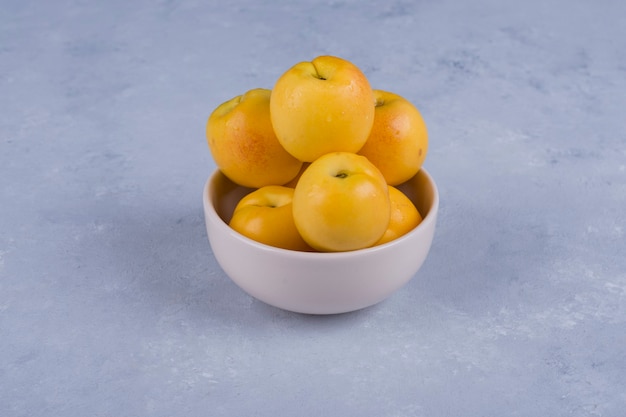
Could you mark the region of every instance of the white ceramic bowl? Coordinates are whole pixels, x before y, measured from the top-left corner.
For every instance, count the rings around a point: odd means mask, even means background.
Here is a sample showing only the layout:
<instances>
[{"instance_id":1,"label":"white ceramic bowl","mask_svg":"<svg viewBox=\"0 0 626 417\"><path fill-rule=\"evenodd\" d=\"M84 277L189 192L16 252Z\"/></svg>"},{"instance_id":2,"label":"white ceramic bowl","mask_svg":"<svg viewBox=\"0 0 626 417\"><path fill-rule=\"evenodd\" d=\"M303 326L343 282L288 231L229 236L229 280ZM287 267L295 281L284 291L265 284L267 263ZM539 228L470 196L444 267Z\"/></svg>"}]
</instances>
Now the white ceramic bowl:
<instances>
[{"instance_id":1,"label":"white ceramic bowl","mask_svg":"<svg viewBox=\"0 0 626 417\"><path fill-rule=\"evenodd\" d=\"M219 171L214 171L204 187L203 200L207 233L214 256L225 273L241 288L250 295L270 305L295 312L314 314L331 314L353 311L373 305L385 299L408 282L421 267L430 249L434 234L439 202L438 191L434 180L423 168L417 175L399 187L414 203L424 219L415 229L403 236L386 244L356 251L331 253L304 252L292 251L268 246L249 239L230 228L227 224L239 199L252 190L235 185Z\"/></svg>"}]
</instances>

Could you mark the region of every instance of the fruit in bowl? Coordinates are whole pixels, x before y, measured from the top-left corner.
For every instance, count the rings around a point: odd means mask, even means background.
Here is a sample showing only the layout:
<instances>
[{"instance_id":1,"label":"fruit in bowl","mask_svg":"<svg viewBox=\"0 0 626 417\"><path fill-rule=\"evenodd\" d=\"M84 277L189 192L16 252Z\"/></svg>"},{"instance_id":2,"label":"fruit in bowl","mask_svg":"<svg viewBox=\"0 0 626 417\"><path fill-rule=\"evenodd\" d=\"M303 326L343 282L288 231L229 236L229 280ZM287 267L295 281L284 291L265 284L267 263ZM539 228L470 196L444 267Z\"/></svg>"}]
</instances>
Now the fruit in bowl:
<instances>
[{"instance_id":1,"label":"fruit in bowl","mask_svg":"<svg viewBox=\"0 0 626 417\"><path fill-rule=\"evenodd\" d=\"M273 87L270 102L270 116L277 138L286 150L300 160L310 162L327 153L336 151L357 152L366 142L374 121L374 100L373 91L367 78L356 65L339 57L321 56L309 62L298 63L281 75Z\"/></svg>"},{"instance_id":2,"label":"fruit in bowl","mask_svg":"<svg viewBox=\"0 0 626 417\"><path fill-rule=\"evenodd\" d=\"M296 227L292 213L292 206L294 190L288 187L273 185L269 185L260 188L241 198L234 209L229 226L241 234L259 242L279 248L302 251L312 250L310 246L304 241Z\"/></svg>"},{"instance_id":3,"label":"fruit in bowl","mask_svg":"<svg viewBox=\"0 0 626 417\"><path fill-rule=\"evenodd\" d=\"M293 215L296 226L307 243L318 251L343 251L361 249L371 246L380 239L388 227L390 218L390 202L388 188L384 178L378 169L364 157L348 152L333 152L316 159L304 172L295 187L293 198Z\"/></svg>"},{"instance_id":4,"label":"fruit in bowl","mask_svg":"<svg viewBox=\"0 0 626 417\"><path fill-rule=\"evenodd\" d=\"M410 102L400 95L380 90L374 90L375 102L375 112L374 123L367 141L358 153L366 157L380 169L388 184L397 185L407 180L417 173L425 160L428 148L428 137L425 123L418 109Z\"/></svg>"},{"instance_id":5,"label":"fruit in bowl","mask_svg":"<svg viewBox=\"0 0 626 417\"><path fill-rule=\"evenodd\" d=\"M214 171L204 187L203 200L206 229L214 257L229 278L249 295L270 305L290 311L311 314L333 314L353 311L374 305L387 298L407 283L418 271L427 257L434 235L439 203L439 194L434 180L425 169L421 169L415 176L397 187L413 202L424 219L414 228L402 236L386 243L359 250L326 253L297 251L278 248L258 242L234 230L228 225L235 207L240 200L253 190L234 183L218 170Z\"/></svg>"},{"instance_id":6,"label":"fruit in bowl","mask_svg":"<svg viewBox=\"0 0 626 417\"><path fill-rule=\"evenodd\" d=\"M207 139L211 153L218 167L230 178L237 183L250 187L258 187L285 183L296 177L303 163L287 152L278 141L271 124L269 109L271 90L258 88L235 97L219 105L211 114L207 123Z\"/></svg>"},{"instance_id":7,"label":"fruit in bowl","mask_svg":"<svg viewBox=\"0 0 626 417\"><path fill-rule=\"evenodd\" d=\"M401 95L372 88L364 73L351 62L337 57L323 56L293 66L279 77L272 90L257 88L223 103L212 112L207 123L207 141L217 169L208 180L204 192L204 207L208 236L215 258L230 278L251 295L272 305L289 310L320 314L343 312L365 307L382 300L405 283L421 266L432 243L438 207L438 193L434 181L422 166L428 149L428 138L425 123L416 107Z\"/></svg>"},{"instance_id":8,"label":"fruit in bowl","mask_svg":"<svg viewBox=\"0 0 626 417\"><path fill-rule=\"evenodd\" d=\"M420 224L422 220L422 216L413 203L399 188L390 185L388 187L390 202L390 209L389 224L382 237L375 244L380 245L396 239L411 231Z\"/></svg>"}]
</instances>

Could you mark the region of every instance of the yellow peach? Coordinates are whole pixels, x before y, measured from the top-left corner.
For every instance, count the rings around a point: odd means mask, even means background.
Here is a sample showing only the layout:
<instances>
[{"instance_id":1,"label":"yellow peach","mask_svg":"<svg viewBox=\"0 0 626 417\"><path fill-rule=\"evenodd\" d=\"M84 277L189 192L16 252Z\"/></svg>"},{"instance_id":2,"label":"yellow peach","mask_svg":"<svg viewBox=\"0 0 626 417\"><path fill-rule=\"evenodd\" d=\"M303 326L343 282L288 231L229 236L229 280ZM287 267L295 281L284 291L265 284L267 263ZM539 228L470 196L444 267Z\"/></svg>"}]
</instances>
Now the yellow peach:
<instances>
[{"instance_id":1,"label":"yellow peach","mask_svg":"<svg viewBox=\"0 0 626 417\"><path fill-rule=\"evenodd\" d=\"M396 239L402 236L417 227L422 220L421 215L411 200L397 188L393 186L388 186L391 208L389 225L383 236L379 239L375 245L380 245Z\"/></svg>"},{"instance_id":2,"label":"yellow peach","mask_svg":"<svg viewBox=\"0 0 626 417\"><path fill-rule=\"evenodd\" d=\"M282 146L275 135L270 118L270 90L260 88L251 90L221 104L213 111L208 120L206 131L207 139L210 150L217 166L224 174L234 182L245 187L258 188L267 185L283 184L294 178L298 173L303 163L288 153Z\"/></svg>"},{"instance_id":3,"label":"yellow peach","mask_svg":"<svg viewBox=\"0 0 626 417\"><path fill-rule=\"evenodd\" d=\"M428 149L428 136L425 123L418 109L406 99L396 94L380 90L374 90L375 102L375 113L373 126L368 139L358 153L368 158L381 172L389 185L398 185L413 177L420 169L426 157Z\"/></svg>"},{"instance_id":4,"label":"yellow peach","mask_svg":"<svg viewBox=\"0 0 626 417\"><path fill-rule=\"evenodd\" d=\"M271 120L278 139L286 150L301 161L311 162L327 153L340 151L357 153L368 138L374 119L374 97L369 81L360 69L352 63L339 57L329 56L320 56L309 62L300 62L292 67L279 77L272 90L270 105Z\"/></svg>"},{"instance_id":5,"label":"yellow peach","mask_svg":"<svg viewBox=\"0 0 626 417\"><path fill-rule=\"evenodd\" d=\"M333 152L325 155L312 162L302 174L294 189L293 202L293 214L296 227L305 241L316 250L330 252L355 250L365 248L374 244L381 238L388 226L390 218L390 201L386 182L379 170L364 157L350 152Z\"/></svg>"},{"instance_id":6,"label":"yellow peach","mask_svg":"<svg viewBox=\"0 0 626 417\"><path fill-rule=\"evenodd\" d=\"M303 251L313 251L302 238L295 226L293 216L292 204L294 189L286 187L269 185L255 190L243 197L236 206L229 224L236 231L249 238L264 244L285 249Z\"/></svg>"}]
</instances>

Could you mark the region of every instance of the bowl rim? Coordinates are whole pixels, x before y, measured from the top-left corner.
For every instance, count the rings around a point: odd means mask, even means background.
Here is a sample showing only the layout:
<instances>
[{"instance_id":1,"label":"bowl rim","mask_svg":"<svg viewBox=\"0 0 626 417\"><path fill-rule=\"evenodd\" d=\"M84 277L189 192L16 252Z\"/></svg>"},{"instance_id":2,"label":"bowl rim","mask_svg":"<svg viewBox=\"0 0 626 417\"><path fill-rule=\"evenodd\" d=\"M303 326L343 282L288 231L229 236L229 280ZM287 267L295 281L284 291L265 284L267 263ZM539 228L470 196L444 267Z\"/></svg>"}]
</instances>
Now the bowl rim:
<instances>
[{"instance_id":1,"label":"bowl rim","mask_svg":"<svg viewBox=\"0 0 626 417\"><path fill-rule=\"evenodd\" d=\"M348 258L361 255L365 255L390 249L417 234L429 224L435 222L439 206L439 193L437 185L432 176L423 166L415 175L421 174L425 175L433 190L432 203L427 214L417 226L406 234L384 244L356 250L335 252L310 252L279 248L258 242L239 233L230 227L219 215L210 197L209 192L210 185L218 175L224 175L218 168L213 171L205 183L203 191L203 202L205 214L208 214L213 219L213 223L229 235L247 244L255 247L260 250L276 254L283 254L297 258L310 259L322 258L329 259L337 259Z\"/></svg>"}]
</instances>

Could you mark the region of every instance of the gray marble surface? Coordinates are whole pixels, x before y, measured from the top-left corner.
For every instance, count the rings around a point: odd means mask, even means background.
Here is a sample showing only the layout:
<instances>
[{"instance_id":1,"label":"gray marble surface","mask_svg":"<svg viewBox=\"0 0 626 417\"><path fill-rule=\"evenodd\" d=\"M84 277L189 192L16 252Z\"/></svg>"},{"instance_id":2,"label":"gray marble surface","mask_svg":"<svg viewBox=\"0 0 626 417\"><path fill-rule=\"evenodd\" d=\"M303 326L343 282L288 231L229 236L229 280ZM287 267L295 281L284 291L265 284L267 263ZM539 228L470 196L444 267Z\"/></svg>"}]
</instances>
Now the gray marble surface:
<instances>
[{"instance_id":1,"label":"gray marble surface","mask_svg":"<svg viewBox=\"0 0 626 417\"><path fill-rule=\"evenodd\" d=\"M626 3L620 0L424 1L179 1L1 0L0 5L0 417L67 416L123 417L128 416L625 416L626 403ZM288 313L254 300L233 284L216 264L206 236L201 203L202 186L214 167L204 136L206 119L216 105L253 87L271 87L280 74L295 63L323 54L339 55L359 65L375 87L403 94L420 108L429 127L431 148L425 165L440 185L441 206L437 232L428 260L409 284L384 302L355 313L320 317Z\"/></svg>"}]
</instances>

